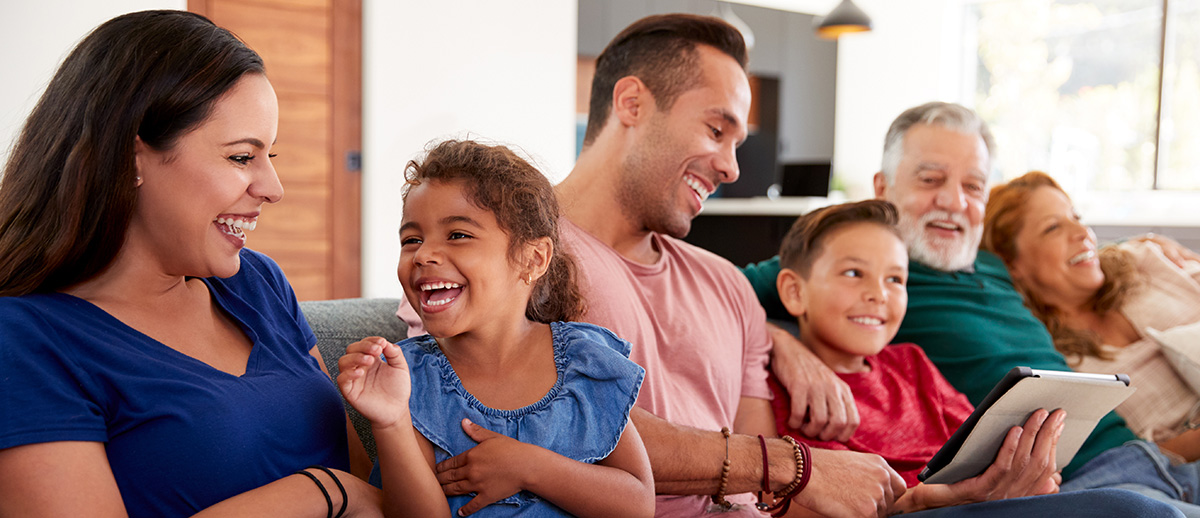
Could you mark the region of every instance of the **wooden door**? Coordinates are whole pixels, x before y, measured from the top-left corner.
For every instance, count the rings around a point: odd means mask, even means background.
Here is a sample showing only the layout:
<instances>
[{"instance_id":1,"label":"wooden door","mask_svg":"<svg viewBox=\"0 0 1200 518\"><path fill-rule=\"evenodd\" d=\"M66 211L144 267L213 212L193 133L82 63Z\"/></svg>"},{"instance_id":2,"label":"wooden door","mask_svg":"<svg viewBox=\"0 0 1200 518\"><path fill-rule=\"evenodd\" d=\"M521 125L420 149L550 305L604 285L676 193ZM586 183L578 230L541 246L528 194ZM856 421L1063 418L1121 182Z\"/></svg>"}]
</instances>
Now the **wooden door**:
<instances>
[{"instance_id":1,"label":"wooden door","mask_svg":"<svg viewBox=\"0 0 1200 518\"><path fill-rule=\"evenodd\" d=\"M189 10L203 15L235 34L261 55L279 100L279 134L273 152L279 155L273 162L286 192L282 201L264 208L258 227L248 236L247 245L270 256L280 264L301 300L358 297L361 292L361 246L360 229L361 181L357 158L361 143L361 0L188 0Z\"/></svg>"}]
</instances>

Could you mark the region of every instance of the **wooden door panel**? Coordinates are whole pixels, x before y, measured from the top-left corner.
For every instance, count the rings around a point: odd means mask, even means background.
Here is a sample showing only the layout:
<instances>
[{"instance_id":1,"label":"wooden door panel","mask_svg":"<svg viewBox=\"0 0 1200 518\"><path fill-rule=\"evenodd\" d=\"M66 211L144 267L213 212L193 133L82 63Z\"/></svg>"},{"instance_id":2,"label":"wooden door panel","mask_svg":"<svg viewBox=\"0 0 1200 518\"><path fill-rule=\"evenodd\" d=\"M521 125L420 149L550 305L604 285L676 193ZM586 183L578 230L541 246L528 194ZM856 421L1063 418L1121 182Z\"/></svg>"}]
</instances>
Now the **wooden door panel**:
<instances>
[{"instance_id":1,"label":"wooden door panel","mask_svg":"<svg viewBox=\"0 0 1200 518\"><path fill-rule=\"evenodd\" d=\"M273 162L286 192L282 201L264 209L261 223L248 239L249 246L269 255L280 264L301 300L354 297L361 293L360 182L358 171L346 171L345 155L361 147L361 0L189 0L189 10L203 14L221 26L229 29L263 57L267 72L279 98L280 112L278 143L272 150L279 155Z\"/></svg>"},{"instance_id":2,"label":"wooden door panel","mask_svg":"<svg viewBox=\"0 0 1200 518\"><path fill-rule=\"evenodd\" d=\"M277 93L279 100L279 110L280 124L277 144L272 150L278 155L273 162L280 174L287 176L289 183L297 181L328 183L329 168L332 158L330 150L331 144L329 130L331 124L327 98L304 95ZM285 202L288 198L290 185L285 185Z\"/></svg>"},{"instance_id":3,"label":"wooden door panel","mask_svg":"<svg viewBox=\"0 0 1200 518\"><path fill-rule=\"evenodd\" d=\"M299 6L276 7L256 1L236 0L210 0L213 21L238 35L264 58L268 75L278 92L302 92L326 97L329 93L331 48L330 41L330 15L328 1L318 8Z\"/></svg>"}]
</instances>

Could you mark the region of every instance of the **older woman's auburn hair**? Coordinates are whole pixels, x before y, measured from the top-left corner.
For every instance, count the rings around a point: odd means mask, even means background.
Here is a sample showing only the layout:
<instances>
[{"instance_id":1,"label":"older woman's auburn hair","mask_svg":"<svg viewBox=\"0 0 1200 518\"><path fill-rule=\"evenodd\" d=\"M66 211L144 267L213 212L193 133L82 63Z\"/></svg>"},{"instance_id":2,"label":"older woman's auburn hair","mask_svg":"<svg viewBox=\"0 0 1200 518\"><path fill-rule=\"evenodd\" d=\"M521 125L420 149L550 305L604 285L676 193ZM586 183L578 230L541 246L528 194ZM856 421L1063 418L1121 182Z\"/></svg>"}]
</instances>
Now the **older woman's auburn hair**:
<instances>
[{"instance_id":1,"label":"older woman's auburn hair","mask_svg":"<svg viewBox=\"0 0 1200 518\"><path fill-rule=\"evenodd\" d=\"M997 255L1010 268L1018 253L1016 239L1023 227L1027 206L1033 193L1040 188L1049 187L1066 194L1059 184L1045 172L1033 171L992 189L985 209L984 226L981 248ZM1056 349L1076 362L1086 355L1110 360L1110 355L1104 352L1097 334L1089 330L1072 328L1066 325L1057 309L1042 301L1029 289L1014 280L1014 285L1023 296L1032 313L1045 324L1053 339ZM1104 247L1099 250L1098 255L1105 280L1090 302L1090 309L1099 315L1119 308L1139 283L1140 277L1129 253L1116 247Z\"/></svg>"}]
</instances>

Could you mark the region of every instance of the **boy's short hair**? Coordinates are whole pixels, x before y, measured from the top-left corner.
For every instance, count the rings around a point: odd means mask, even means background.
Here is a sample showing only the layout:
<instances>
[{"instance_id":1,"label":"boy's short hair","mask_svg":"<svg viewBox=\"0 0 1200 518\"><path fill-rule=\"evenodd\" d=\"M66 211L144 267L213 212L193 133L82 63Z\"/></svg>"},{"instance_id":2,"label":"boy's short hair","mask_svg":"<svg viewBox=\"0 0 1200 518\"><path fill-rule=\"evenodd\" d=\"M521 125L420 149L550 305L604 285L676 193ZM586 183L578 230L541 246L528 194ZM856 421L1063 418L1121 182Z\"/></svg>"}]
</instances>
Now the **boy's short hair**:
<instances>
[{"instance_id":1,"label":"boy's short hair","mask_svg":"<svg viewBox=\"0 0 1200 518\"><path fill-rule=\"evenodd\" d=\"M779 253L781 267L791 269L799 273L804 278L808 277L813 263L820 254L823 241L834 231L849 224L866 222L873 223L886 227L899 238L899 233L896 227L898 220L897 210L890 202L872 199L854 203L848 203L830 206L815 210L798 218L793 224L783 239Z\"/></svg>"}]
</instances>

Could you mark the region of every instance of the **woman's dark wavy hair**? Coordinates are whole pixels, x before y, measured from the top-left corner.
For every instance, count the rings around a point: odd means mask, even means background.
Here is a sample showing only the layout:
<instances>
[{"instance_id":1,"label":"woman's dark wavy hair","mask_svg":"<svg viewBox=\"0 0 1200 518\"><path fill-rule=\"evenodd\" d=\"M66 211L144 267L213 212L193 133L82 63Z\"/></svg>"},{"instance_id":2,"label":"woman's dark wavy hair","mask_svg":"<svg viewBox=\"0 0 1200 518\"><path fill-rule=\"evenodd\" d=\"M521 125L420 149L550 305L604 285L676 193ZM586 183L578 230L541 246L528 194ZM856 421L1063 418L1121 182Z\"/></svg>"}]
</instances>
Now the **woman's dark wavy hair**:
<instances>
[{"instance_id":1,"label":"woman's dark wavy hair","mask_svg":"<svg viewBox=\"0 0 1200 518\"><path fill-rule=\"evenodd\" d=\"M509 259L514 260L522 246L546 236L552 240L553 253L547 272L535 282L525 314L529 320L543 323L577 320L587 311L577 282L578 270L574 258L562 249L558 233L559 207L552 186L542 173L507 147L499 145L491 146L468 140L448 140L432 146L422 160L409 162L405 171L406 187L403 197L406 201L412 187L430 181L461 181L468 202L494 214L501 228L509 234Z\"/></svg>"},{"instance_id":2,"label":"woman's dark wavy hair","mask_svg":"<svg viewBox=\"0 0 1200 518\"><path fill-rule=\"evenodd\" d=\"M208 117L214 103L246 73L264 73L262 59L230 32L193 13L165 10L130 13L105 22L83 39L62 63L22 128L0 179L0 297L60 290L95 277L111 264L124 240L136 203L135 136L154 149L167 150Z\"/></svg>"}]
</instances>

